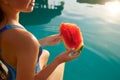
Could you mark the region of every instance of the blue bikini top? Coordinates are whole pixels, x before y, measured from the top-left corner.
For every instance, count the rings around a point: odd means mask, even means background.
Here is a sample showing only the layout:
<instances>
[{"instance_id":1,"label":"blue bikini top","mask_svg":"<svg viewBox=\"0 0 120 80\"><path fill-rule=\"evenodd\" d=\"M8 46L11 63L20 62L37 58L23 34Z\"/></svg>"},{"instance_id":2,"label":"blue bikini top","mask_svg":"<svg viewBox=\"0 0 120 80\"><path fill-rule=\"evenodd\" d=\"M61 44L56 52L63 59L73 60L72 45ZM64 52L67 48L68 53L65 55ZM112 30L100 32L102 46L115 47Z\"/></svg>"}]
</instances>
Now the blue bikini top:
<instances>
[{"instance_id":1,"label":"blue bikini top","mask_svg":"<svg viewBox=\"0 0 120 80\"><path fill-rule=\"evenodd\" d=\"M16 69L11 66L8 64L2 59L0 59L6 66L8 69L8 80L16 80ZM12 28L18 28L25 29L25 28L20 26L14 25L7 25L1 29L0 30L0 34L1 34L5 31ZM42 47L40 45L39 49L38 60L37 61L35 73L36 72L37 74L40 70L39 57L41 56L42 52ZM2 51L0 49L0 54L2 54Z\"/></svg>"}]
</instances>

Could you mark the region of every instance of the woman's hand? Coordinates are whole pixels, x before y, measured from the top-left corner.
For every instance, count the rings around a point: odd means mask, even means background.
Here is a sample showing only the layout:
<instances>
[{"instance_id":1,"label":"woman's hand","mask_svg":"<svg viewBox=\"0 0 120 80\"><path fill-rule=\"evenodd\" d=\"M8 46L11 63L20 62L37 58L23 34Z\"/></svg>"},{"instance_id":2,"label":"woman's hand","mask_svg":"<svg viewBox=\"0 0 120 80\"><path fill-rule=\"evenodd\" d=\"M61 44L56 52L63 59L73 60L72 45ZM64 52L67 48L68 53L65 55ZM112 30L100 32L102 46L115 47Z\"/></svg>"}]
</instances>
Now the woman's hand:
<instances>
[{"instance_id":1,"label":"woman's hand","mask_svg":"<svg viewBox=\"0 0 120 80\"><path fill-rule=\"evenodd\" d=\"M54 34L56 35L52 35L47 37L40 40L39 39L39 43L43 46L50 46L58 44L60 41L61 43L61 38L60 34Z\"/></svg>"},{"instance_id":2,"label":"woman's hand","mask_svg":"<svg viewBox=\"0 0 120 80\"><path fill-rule=\"evenodd\" d=\"M72 52L75 50L67 50L67 51L62 53L55 58L57 59L59 63L66 62L70 61L80 56L80 53L78 52Z\"/></svg>"}]
</instances>

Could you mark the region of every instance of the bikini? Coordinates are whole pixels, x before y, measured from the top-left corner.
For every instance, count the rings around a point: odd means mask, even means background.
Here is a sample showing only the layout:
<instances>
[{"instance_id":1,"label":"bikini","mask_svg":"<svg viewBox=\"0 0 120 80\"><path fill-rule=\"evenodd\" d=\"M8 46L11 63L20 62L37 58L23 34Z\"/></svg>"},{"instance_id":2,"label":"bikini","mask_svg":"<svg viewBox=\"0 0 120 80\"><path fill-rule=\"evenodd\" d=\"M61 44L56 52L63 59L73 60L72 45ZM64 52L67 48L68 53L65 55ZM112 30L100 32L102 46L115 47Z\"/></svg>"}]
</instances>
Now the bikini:
<instances>
[{"instance_id":1,"label":"bikini","mask_svg":"<svg viewBox=\"0 0 120 80\"><path fill-rule=\"evenodd\" d=\"M16 69L8 64L2 59L0 57L0 62L1 60L3 64L7 66L6 67L8 68L8 80L16 80ZM7 25L1 29L0 30L0 34L1 34L5 31L12 28L17 28L26 29L20 26L14 25ZM39 50L38 58L35 71L37 73L40 71L39 58L41 56L42 52L42 47L40 45ZM0 54L2 54L2 51L0 49Z\"/></svg>"}]
</instances>

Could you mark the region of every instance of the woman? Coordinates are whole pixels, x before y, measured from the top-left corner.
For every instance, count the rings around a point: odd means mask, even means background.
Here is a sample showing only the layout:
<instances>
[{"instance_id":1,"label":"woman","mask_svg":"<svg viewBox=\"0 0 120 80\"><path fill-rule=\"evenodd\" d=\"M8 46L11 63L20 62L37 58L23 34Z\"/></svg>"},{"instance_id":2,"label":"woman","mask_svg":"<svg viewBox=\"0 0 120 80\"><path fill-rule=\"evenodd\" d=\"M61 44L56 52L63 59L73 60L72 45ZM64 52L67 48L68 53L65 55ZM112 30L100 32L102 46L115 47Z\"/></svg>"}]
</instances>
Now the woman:
<instances>
[{"instance_id":1,"label":"woman","mask_svg":"<svg viewBox=\"0 0 120 80\"><path fill-rule=\"evenodd\" d=\"M8 70L8 79L11 80L46 80L51 75L52 77L52 72L57 69L58 66L62 63L70 61L78 57L79 57L80 53L74 53L73 55L69 54L73 51L72 50L68 50L62 53L55 58L50 64L45 67L44 67L46 64L49 56L49 52L45 50L42 50L41 46L52 45L58 44L61 40L60 36L59 34L55 35L49 36L38 41L35 37L34 35L33 35L24 28L19 22L19 16L20 12L29 12L33 11L34 3L35 5L35 0L0 0L0 51L1 49L0 57L1 61L7 66Z\"/></svg>"}]
</instances>

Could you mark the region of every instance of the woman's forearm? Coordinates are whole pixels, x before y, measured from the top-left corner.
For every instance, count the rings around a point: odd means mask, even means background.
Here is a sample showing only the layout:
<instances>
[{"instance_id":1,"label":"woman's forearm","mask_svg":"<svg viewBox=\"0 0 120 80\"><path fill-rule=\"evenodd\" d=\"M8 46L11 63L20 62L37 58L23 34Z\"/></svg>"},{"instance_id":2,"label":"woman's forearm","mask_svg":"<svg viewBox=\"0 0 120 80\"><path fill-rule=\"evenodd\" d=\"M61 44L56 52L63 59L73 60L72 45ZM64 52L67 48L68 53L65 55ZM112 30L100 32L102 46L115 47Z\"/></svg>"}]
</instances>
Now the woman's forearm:
<instances>
[{"instance_id":1,"label":"woman's forearm","mask_svg":"<svg viewBox=\"0 0 120 80\"><path fill-rule=\"evenodd\" d=\"M47 79L50 75L56 68L60 63L60 62L57 58L53 61L46 67L37 74L36 73L35 80L47 80Z\"/></svg>"}]
</instances>

